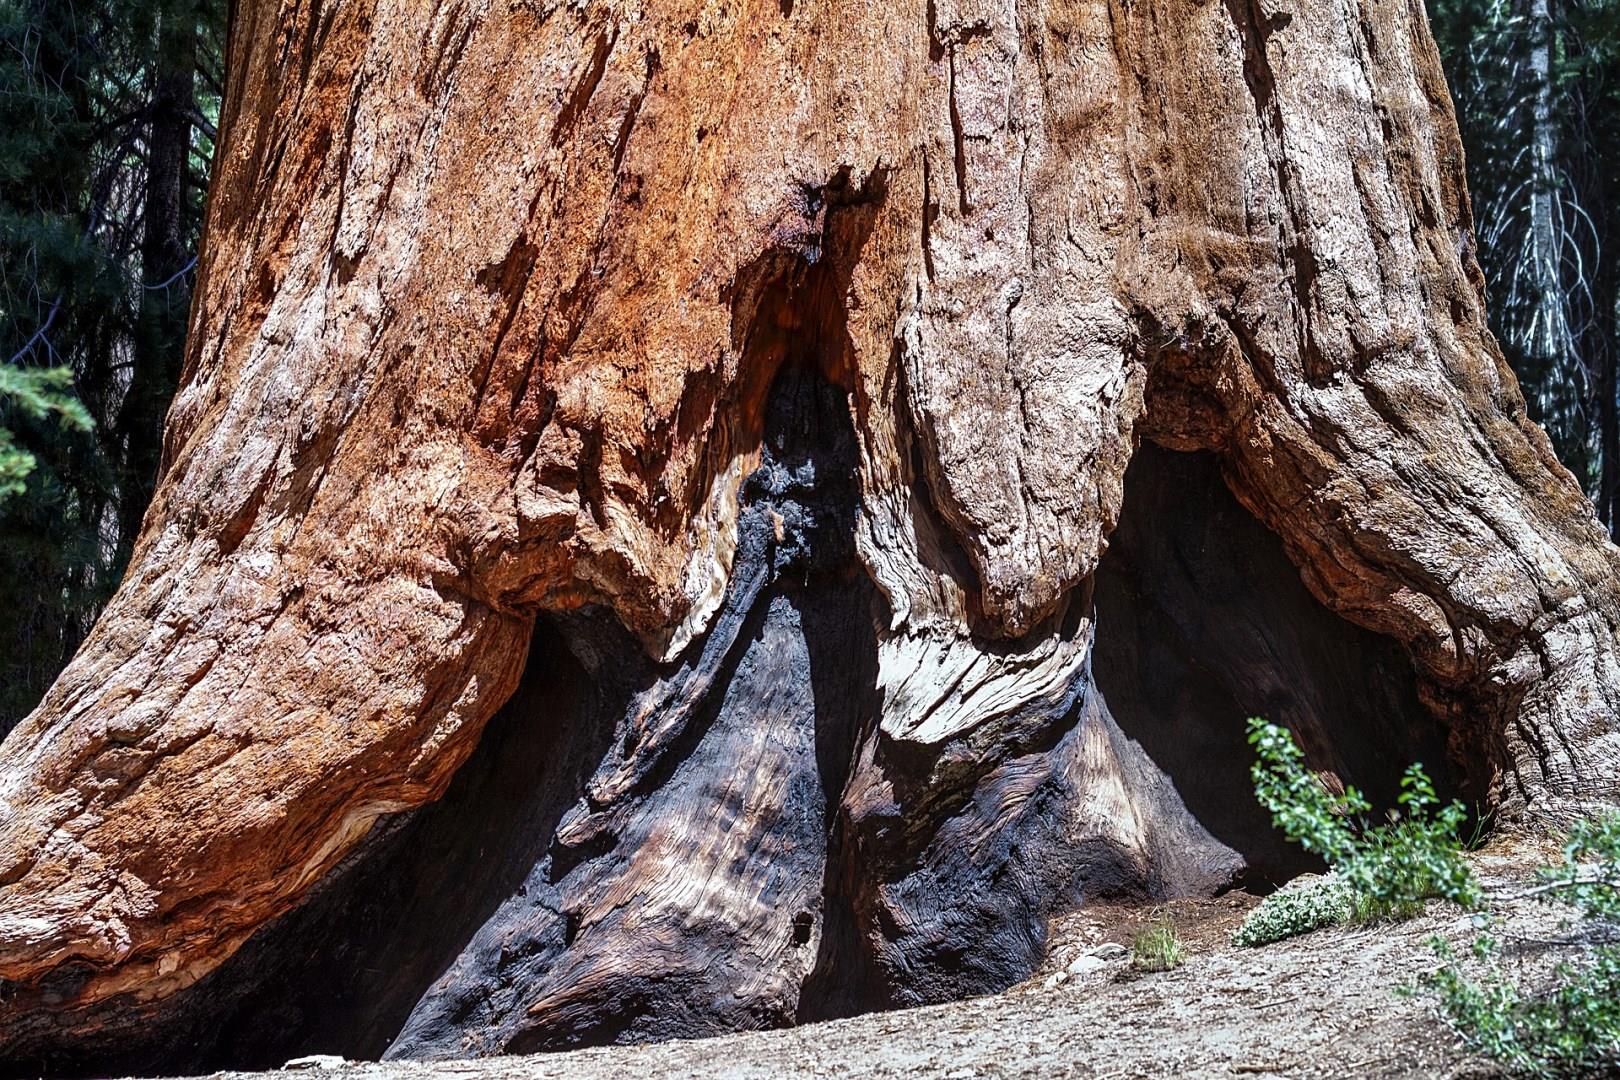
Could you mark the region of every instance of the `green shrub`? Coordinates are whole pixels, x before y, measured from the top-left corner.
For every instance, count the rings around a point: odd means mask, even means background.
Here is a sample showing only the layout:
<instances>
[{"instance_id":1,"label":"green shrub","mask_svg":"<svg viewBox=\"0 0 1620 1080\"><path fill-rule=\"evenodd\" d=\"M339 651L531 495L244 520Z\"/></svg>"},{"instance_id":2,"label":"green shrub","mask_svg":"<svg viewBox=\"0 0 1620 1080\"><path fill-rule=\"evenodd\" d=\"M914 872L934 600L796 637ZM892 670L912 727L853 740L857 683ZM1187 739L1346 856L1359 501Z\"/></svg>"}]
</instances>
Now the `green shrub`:
<instances>
[{"instance_id":1,"label":"green shrub","mask_svg":"<svg viewBox=\"0 0 1620 1080\"><path fill-rule=\"evenodd\" d=\"M1551 986L1538 993L1529 992L1502 969L1500 942L1490 933L1481 933L1470 950L1484 974L1472 978L1443 939L1430 940L1446 963L1425 980L1450 1022L1470 1046L1522 1074L1535 1077L1583 1076L1613 1068L1620 1059L1620 949L1609 943L1592 949L1584 958L1556 965ZM1563 865L1541 871L1541 884L1530 892L1538 899L1570 903L1599 934L1620 928L1620 812L1582 822L1570 832Z\"/></svg>"},{"instance_id":2,"label":"green shrub","mask_svg":"<svg viewBox=\"0 0 1620 1080\"><path fill-rule=\"evenodd\" d=\"M1468 819L1465 807L1456 800L1442 807L1430 780L1419 764L1412 764L1402 778L1398 812L1388 824L1364 831L1360 854L1338 870L1354 894L1357 921L1412 917L1419 912L1425 899L1443 899L1468 909L1477 907L1483 896L1464 854L1463 829Z\"/></svg>"},{"instance_id":3,"label":"green shrub","mask_svg":"<svg viewBox=\"0 0 1620 1080\"><path fill-rule=\"evenodd\" d=\"M1605 924L1620 923L1620 811L1612 811L1604 815L1580 821L1571 830L1564 846L1564 861L1561 866L1544 869L1540 875L1542 884L1537 893L1539 897L1566 902L1577 908L1586 919Z\"/></svg>"},{"instance_id":4,"label":"green shrub","mask_svg":"<svg viewBox=\"0 0 1620 1080\"><path fill-rule=\"evenodd\" d=\"M1349 921L1356 910L1349 887L1336 875L1325 876L1313 876L1295 881L1264 899L1247 917L1233 939L1238 946L1255 947Z\"/></svg>"},{"instance_id":5,"label":"green shrub","mask_svg":"<svg viewBox=\"0 0 1620 1080\"><path fill-rule=\"evenodd\" d=\"M1178 967L1184 962L1185 954L1173 925L1166 919L1161 919L1135 937L1131 948L1131 964L1136 970L1157 972L1168 971Z\"/></svg>"},{"instance_id":6,"label":"green shrub","mask_svg":"<svg viewBox=\"0 0 1620 1080\"><path fill-rule=\"evenodd\" d=\"M24 368L0 362L0 422L9 411L37 420L55 416L64 428L75 430L89 430L93 423L81 401L72 396L73 373L65 368ZM0 424L0 502L25 491L27 479L37 465L34 455L18 446L11 430Z\"/></svg>"},{"instance_id":7,"label":"green shrub","mask_svg":"<svg viewBox=\"0 0 1620 1080\"><path fill-rule=\"evenodd\" d=\"M1274 824L1291 840L1325 860L1337 885L1280 899L1256 909L1239 932L1240 943L1259 945L1336 922L1407 918L1417 913L1426 899L1445 899L1471 909L1481 900L1478 885L1463 855L1462 829L1468 817L1465 808L1456 801L1442 807L1430 779L1419 764L1410 765L1403 777L1397 807L1383 824L1366 825L1372 806L1354 786L1334 794L1308 769L1302 752L1288 730L1258 718L1249 720L1249 740L1258 755L1252 772L1257 798L1270 811Z\"/></svg>"}]
</instances>

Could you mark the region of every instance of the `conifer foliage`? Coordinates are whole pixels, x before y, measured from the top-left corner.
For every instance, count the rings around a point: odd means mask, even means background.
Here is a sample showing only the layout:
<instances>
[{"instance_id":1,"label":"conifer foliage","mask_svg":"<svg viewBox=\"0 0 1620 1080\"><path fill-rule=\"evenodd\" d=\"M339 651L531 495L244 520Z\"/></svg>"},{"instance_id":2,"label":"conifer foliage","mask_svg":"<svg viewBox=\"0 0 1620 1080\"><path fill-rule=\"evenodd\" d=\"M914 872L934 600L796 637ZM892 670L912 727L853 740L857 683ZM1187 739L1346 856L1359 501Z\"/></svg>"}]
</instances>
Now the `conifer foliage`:
<instances>
[{"instance_id":1,"label":"conifer foliage","mask_svg":"<svg viewBox=\"0 0 1620 1080\"><path fill-rule=\"evenodd\" d=\"M0 735L29 710L78 644L122 572L155 481L163 420L178 378L219 95L225 0L0 0L0 643Z\"/></svg>"},{"instance_id":2,"label":"conifer foliage","mask_svg":"<svg viewBox=\"0 0 1620 1080\"><path fill-rule=\"evenodd\" d=\"M1612 535L1620 536L1620 416L1617 412L1616 367L1620 342L1620 157L1620 3L1615 0L1428 0L1431 24L1444 61L1466 150L1479 259L1487 284L1491 324L1520 380L1531 416L1547 430L1560 457L1591 494Z\"/></svg>"}]
</instances>

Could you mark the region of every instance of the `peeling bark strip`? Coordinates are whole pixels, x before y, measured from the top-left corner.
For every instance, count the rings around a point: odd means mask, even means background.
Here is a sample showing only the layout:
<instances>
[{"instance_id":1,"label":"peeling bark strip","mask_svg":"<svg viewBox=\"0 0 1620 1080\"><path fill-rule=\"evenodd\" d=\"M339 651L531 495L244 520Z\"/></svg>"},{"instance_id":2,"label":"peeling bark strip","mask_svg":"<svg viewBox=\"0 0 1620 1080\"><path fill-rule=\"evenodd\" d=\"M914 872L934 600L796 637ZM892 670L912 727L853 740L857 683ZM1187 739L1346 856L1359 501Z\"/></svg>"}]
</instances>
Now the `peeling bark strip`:
<instances>
[{"instance_id":1,"label":"peeling bark strip","mask_svg":"<svg viewBox=\"0 0 1620 1080\"><path fill-rule=\"evenodd\" d=\"M1512 817L1563 812L1616 793L1618 558L1525 408L1484 322L1455 122L1421 10L1396 0L1200 3L1195 0L921 0L881 4L354 0L241 0L185 378L166 433L163 477L123 589L44 703L0 748L0 1057L68 1069L142 1053L172 1066L230 1056L228 1034L315 960L308 941L340 941L385 983L356 982L347 1036L305 1018L244 1042L266 1055L364 1035L363 1053L450 1055L774 1024L1003 986L1036 962L1046 913L1109 890L1159 895L1217 886L1251 847L1230 819L1195 820L1210 789L1145 755L1180 725L1218 746L1259 683L1327 766L1366 786L1392 750L1446 744L1456 781ZM1162 495L1126 502L1125 471L1144 439L1208 464L1160 475L1218 476L1296 567L1310 598L1277 584L1277 559L1255 559L1255 611L1314 612L1292 645L1224 613L1218 560L1157 561L1191 536ZM522 674L538 619L541 651L572 650L585 673L526 689L499 730L514 747L529 715L566 763L539 771L527 817L490 816L487 753L437 806ZM466 903L418 909L430 934L376 954L385 870ZM1399 718L1348 715L1339 649L1374 662ZM484 821L500 866L439 879L421 863ZM1189 710L1156 678L1225 661L1224 708ZM1142 620L1101 618L1142 567ZM1123 513L1121 574L1092 576ZM1118 717L1090 676L1098 641ZM568 665L540 656L530 680Z\"/></svg>"}]
</instances>

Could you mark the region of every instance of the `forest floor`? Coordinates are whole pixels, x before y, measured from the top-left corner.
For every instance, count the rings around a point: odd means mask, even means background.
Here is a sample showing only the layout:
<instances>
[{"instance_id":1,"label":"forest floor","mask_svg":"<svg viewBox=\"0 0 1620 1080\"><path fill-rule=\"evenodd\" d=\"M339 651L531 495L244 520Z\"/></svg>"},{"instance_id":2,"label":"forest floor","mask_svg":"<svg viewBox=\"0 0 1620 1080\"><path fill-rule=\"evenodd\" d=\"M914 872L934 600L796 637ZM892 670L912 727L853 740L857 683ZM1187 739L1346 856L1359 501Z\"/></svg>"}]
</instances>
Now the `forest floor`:
<instances>
[{"instance_id":1,"label":"forest floor","mask_svg":"<svg viewBox=\"0 0 1620 1080\"><path fill-rule=\"evenodd\" d=\"M1437 966L1431 935L1466 944L1474 933L1468 916L1438 903L1409 923L1324 930L1259 949L1237 949L1228 939L1257 898L1233 894L1212 900L1179 901L1155 910L1094 906L1053 923L1049 961L1031 980L998 995L940 1006L872 1015L793 1029L658 1045L604 1048L541 1056L430 1064L323 1065L311 1080L626 1080L643 1077L762 1078L789 1077L1149 1077L1485 1077L1499 1075L1489 1063L1468 1055L1425 996L1397 992ZM1535 864L1549 862L1552 852L1500 845L1475 859L1507 937L1555 937L1561 913L1534 901L1500 899L1524 888ZM1168 917L1187 953L1184 965L1167 973L1136 974L1107 942L1128 946L1141 927ZM1519 948L1527 973L1546 972L1550 957L1534 943Z\"/></svg>"}]
</instances>

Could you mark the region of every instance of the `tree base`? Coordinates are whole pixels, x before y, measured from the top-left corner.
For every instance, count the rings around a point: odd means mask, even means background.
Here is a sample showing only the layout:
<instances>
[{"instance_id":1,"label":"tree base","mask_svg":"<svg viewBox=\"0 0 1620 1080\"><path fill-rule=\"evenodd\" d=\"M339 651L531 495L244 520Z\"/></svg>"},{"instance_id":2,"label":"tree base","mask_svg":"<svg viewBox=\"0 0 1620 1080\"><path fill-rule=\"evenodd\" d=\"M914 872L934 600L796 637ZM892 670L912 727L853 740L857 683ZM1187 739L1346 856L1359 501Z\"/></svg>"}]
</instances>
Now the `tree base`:
<instances>
[{"instance_id":1,"label":"tree base","mask_svg":"<svg viewBox=\"0 0 1620 1080\"><path fill-rule=\"evenodd\" d=\"M1025 978L1042 961L1048 916L1102 897L1152 901L1218 892L1240 879L1264 888L1312 865L1279 839L1248 792L1244 717L1267 714L1300 730L1318 768L1387 796L1407 761L1421 759L1446 778L1443 734L1418 701L1414 670L1393 644L1331 615L1306 592L1275 538L1235 504L1211 458L1143 447L1127 479L1127 511L1096 581L1097 642L1069 680L1047 695L1009 704L964 738L931 745L886 731L879 665L886 607L854 555L852 434L841 393L809 370L790 368L773 392L763 464L746 481L741 543L726 601L711 630L672 664L656 664L607 611L542 618L522 683L441 801L385 824L296 911L264 929L200 985L155 1009L116 1002L58 1020L78 1033L60 1044L44 1029L13 1059L24 1071L73 1072L265 1068L302 1054L438 1059L719 1034L992 993ZM1094 632L1078 604L1026 642L978 646L1008 663Z\"/></svg>"}]
</instances>

